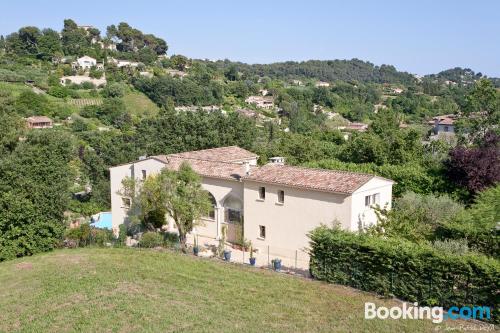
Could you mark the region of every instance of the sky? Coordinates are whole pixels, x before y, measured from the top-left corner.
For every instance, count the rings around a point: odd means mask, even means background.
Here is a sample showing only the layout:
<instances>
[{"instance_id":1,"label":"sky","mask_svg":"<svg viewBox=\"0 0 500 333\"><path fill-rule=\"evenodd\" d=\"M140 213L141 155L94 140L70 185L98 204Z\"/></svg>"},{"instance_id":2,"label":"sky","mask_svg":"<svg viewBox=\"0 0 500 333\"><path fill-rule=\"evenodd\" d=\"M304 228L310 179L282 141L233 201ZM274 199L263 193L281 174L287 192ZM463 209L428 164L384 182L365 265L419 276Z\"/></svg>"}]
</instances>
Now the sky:
<instances>
[{"instance_id":1,"label":"sky","mask_svg":"<svg viewBox=\"0 0 500 333\"><path fill-rule=\"evenodd\" d=\"M192 58L211 59L228 59L250 63L268 63L291 60L298 61L313 59L359 59L372 62L376 65L391 64L399 70L421 75L428 74L455 67L466 67L489 76L500 77L500 0L452 1L448 0L388 1L282 0L249 0L245 1L213 0L156 1L152 0L130 1L123 0L47 1L36 0L4 1L0 10L0 34L6 35L26 25L61 29L65 18L71 18L81 25L93 25L105 33L106 26L124 21L146 33L152 33L166 40L169 46L168 54L182 54Z\"/></svg>"}]
</instances>

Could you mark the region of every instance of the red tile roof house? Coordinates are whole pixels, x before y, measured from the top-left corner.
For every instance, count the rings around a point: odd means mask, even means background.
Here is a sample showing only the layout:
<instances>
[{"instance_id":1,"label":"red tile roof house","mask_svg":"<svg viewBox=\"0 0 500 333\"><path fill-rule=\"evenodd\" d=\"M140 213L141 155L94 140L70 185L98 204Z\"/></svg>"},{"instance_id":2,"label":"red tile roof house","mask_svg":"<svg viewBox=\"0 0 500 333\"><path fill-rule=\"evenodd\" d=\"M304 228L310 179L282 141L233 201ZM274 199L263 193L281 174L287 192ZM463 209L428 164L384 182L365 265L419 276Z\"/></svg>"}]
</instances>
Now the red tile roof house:
<instances>
[{"instance_id":1,"label":"red tile roof house","mask_svg":"<svg viewBox=\"0 0 500 333\"><path fill-rule=\"evenodd\" d=\"M442 115L434 117L433 118L429 123L429 124L433 126L433 130L434 134L438 135L442 133L448 133L446 134L454 133L454 124L456 119L456 115L452 114L448 114L450 115Z\"/></svg>"},{"instance_id":2,"label":"red tile roof house","mask_svg":"<svg viewBox=\"0 0 500 333\"><path fill-rule=\"evenodd\" d=\"M115 233L120 225L128 222L129 198L122 198L119 193L122 186L122 180L126 177L132 177L140 180L165 168L177 170L182 162L187 162L202 178L202 186L210 193L213 204L213 210L202 218L202 225L196 227L196 234L210 238L219 239L222 225L228 225L228 242L236 242L236 231L241 222L244 238L251 241L255 249L265 251L268 246L275 249L287 249L292 251L306 248L309 243L307 233L322 224L331 226L335 223L345 230L356 231L377 222L374 205L391 208L393 181L372 175L359 173L298 167L285 165L283 158L272 158L269 163L263 166L257 166L258 155L238 147L233 146L174 154L151 156L126 164L110 168L111 180L112 222ZM168 230L175 232L174 222L169 219Z\"/></svg>"},{"instance_id":3,"label":"red tile roof house","mask_svg":"<svg viewBox=\"0 0 500 333\"><path fill-rule=\"evenodd\" d=\"M43 116L31 116L33 117L26 118L27 127L31 129L53 128L53 122L49 117Z\"/></svg>"}]
</instances>

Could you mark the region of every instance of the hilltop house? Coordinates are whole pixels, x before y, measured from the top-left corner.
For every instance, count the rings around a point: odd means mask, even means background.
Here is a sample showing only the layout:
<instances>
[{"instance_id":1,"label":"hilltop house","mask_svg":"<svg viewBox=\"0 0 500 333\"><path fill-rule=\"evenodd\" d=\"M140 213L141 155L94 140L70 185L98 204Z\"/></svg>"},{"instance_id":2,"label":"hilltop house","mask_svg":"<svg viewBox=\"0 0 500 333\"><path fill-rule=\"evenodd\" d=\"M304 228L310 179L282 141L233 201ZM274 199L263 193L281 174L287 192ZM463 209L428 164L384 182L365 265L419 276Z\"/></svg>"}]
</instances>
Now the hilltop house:
<instances>
[{"instance_id":1,"label":"hilltop house","mask_svg":"<svg viewBox=\"0 0 500 333\"><path fill-rule=\"evenodd\" d=\"M139 62L135 62L127 60L123 60L111 58L109 58L108 61L109 63L113 63L114 64L119 68L124 67L128 67L135 68L139 66L140 64Z\"/></svg>"},{"instance_id":2,"label":"hilltop house","mask_svg":"<svg viewBox=\"0 0 500 333\"><path fill-rule=\"evenodd\" d=\"M209 192L213 207L202 219L203 225L196 227L196 234L217 240L221 235L221 226L227 225L227 241L236 242L243 237L251 241L255 248L264 250L267 246L284 249L300 249L308 246L307 233L322 224L331 225L335 223L345 230L358 231L363 227L376 223L377 219L373 207L377 205L391 207L393 181L368 174L340 171L305 168L285 165L283 158L272 158L269 163L261 167L257 166L258 155L238 147L233 146L174 154L145 157L137 161L110 168L111 184L112 226L115 234L121 224L129 222L128 212L131 204L131 199L120 195L123 178L131 177L141 181L149 175L160 172L164 168L177 170L183 162L187 162L202 178L202 186ZM167 231L176 232L175 224L169 219Z\"/></svg>"},{"instance_id":3,"label":"hilltop house","mask_svg":"<svg viewBox=\"0 0 500 333\"><path fill-rule=\"evenodd\" d=\"M253 104L257 107L266 109L270 109L274 108L274 97L272 96L262 96L256 95L254 96L250 96L245 99L245 102L249 104Z\"/></svg>"},{"instance_id":4,"label":"hilltop house","mask_svg":"<svg viewBox=\"0 0 500 333\"><path fill-rule=\"evenodd\" d=\"M321 81L319 81L315 83L315 87L329 87L330 85L330 83Z\"/></svg>"},{"instance_id":5,"label":"hilltop house","mask_svg":"<svg viewBox=\"0 0 500 333\"><path fill-rule=\"evenodd\" d=\"M73 69L80 69L87 70L93 67L95 67L98 69L103 70L105 66L101 63L97 63L96 59L93 58L89 56L84 56L79 58L75 61L71 63Z\"/></svg>"},{"instance_id":6,"label":"hilltop house","mask_svg":"<svg viewBox=\"0 0 500 333\"><path fill-rule=\"evenodd\" d=\"M433 126L432 130L435 135L439 135L444 133L449 134L454 133L454 123L456 119L456 115L452 114L447 114L449 115L442 115L434 117L433 118L429 123L429 124Z\"/></svg>"},{"instance_id":7,"label":"hilltop house","mask_svg":"<svg viewBox=\"0 0 500 333\"><path fill-rule=\"evenodd\" d=\"M49 117L43 116L32 116L27 118L26 119L26 123L28 128L31 129L35 129L52 128L53 126L53 121Z\"/></svg>"}]
</instances>

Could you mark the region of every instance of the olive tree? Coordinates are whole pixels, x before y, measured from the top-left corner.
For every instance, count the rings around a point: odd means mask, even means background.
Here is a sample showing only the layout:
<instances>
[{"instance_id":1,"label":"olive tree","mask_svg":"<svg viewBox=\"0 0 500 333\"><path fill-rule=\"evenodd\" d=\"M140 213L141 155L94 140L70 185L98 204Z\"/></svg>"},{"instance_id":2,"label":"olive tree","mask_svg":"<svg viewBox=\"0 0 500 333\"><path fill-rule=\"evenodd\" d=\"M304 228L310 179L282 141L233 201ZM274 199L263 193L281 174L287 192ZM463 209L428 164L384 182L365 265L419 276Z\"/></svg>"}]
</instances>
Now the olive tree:
<instances>
[{"instance_id":1,"label":"olive tree","mask_svg":"<svg viewBox=\"0 0 500 333\"><path fill-rule=\"evenodd\" d=\"M151 230L158 228L167 223L167 218L172 218L178 230L181 248L185 253L186 249L186 237L200 221L200 217L210 210L211 204L208 193L201 185L201 177L195 173L188 163L183 162L177 171L164 169L158 174L154 174L149 176L144 180L140 182L129 178L124 180L124 194L132 199L132 203L130 214L134 217L136 222L140 221L145 227Z\"/></svg>"}]
</instances>

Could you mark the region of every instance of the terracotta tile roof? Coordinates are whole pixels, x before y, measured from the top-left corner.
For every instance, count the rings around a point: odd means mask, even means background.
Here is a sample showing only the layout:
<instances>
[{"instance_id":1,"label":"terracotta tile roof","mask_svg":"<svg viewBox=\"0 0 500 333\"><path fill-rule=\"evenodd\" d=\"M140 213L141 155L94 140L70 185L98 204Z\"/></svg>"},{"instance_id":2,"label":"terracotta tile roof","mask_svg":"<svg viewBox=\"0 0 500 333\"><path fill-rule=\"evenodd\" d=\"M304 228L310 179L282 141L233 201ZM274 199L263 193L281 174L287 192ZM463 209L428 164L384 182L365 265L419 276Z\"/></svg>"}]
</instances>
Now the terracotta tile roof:
<instances>
[{"instance_id":1,"label":"terracotta tile roof","mask_svg":"<svg viewBox=\"0 0 500 333\"><path fill-rule=\"evenodd\" d=\"M432 121L430 123L434 124L435 121L437 121L439 125L453 125L455 120L456 116L452 114L448 115L443 115L434 117Z\"/></svg>"},{"instance_id":2,"label":"terracotta tile roof","mask_svg":"<svg viewBox=\"0 0 500 333\"><path fill-rule=\"evenodd\" d=\"M243 180L250 180L267 183L281 184L287 186L317 190L329 192L351 194L368 181L375 177L374 175L350 172L339 171L308 168L280 165L270 163L255 170L251 170L250 175L244 177Z\"/></svg>"},{"instance_id":3,"label":"terracotta tile roof","mask_svg":"<svg viewBox=\"0 0 500 333\"><path fill-rule=\"evenodd\" d=\"M52 120L49 117L43 116L31 116L26 119L28 122L33 123L50 122L51 124Z\"/></svg>"},{"instance_id":4,"label":"terracotta tile roof","mask_svg":"<svg viewBox=\"0 0 500 333\"><path fill-rule=\"evenodd\" d=\"M175 156L173 155L158 155L152 157L166 164L166 168L172 170L178 170L180 166L183 162L187 162L195 172L201 176L232 180L239 180L244 176L246 172L244 164L239 163L225 162L209 160L195 159ZM255 170L257 167L250 166L251 172Z\"/></svg>"},{"instance_id":5,"label":"terracotta tile roof","mask_svg":"<svg viewBox=\"0 0 500 333\"><path fill-rule=\"evenodd\" d=\"M216 148L194 151L192 151L167 155L167 157L176 157L194 159L206 160L210 161L231 162L242 162L249 159L255 159L259 156L251 152L242 148L235 146L229 146L227 147Z\"/></svg>"}]
</instances>

